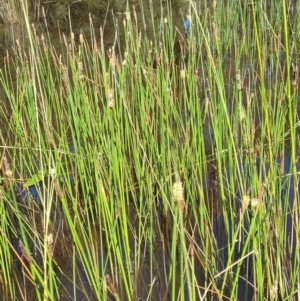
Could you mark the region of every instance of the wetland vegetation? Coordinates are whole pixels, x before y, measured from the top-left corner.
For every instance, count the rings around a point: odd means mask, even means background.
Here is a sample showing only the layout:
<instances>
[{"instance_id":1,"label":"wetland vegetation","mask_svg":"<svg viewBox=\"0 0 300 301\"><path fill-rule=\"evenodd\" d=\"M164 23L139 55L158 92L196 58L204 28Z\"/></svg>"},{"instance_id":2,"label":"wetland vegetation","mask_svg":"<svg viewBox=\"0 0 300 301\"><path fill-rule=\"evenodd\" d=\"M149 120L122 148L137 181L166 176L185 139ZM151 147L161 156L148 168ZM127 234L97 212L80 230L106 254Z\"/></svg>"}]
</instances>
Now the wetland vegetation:
<instances>
[{"instance_id":1,"label":"wetland vegetation","mask_svg":"<svg viewBox=\"0 0 300 301\"><path fill-rule=\"evenodd\" d=\"M38 21L29 13L35 6L23 1L1 1L1 19L9 25L10 34L15 31L17 20L23 20L17 31L18 39L9 46L1 64L0 155L0 300L122 300L300 300L299 203L300 140L299 135L299 96L300 2L287 0L275 1L187 1L180 22L173 17L172 1L139 0L126 3L121 13L107 9L101 26L95 26L92 14L86 16L87 31L74 31L77 15L66 15L67 27L56 31L59 42L53 40L54 29L49 27L55 18L41 8ZM106 21L111 17L114 26L108 28Z\"/></svg>"}]
</instances>

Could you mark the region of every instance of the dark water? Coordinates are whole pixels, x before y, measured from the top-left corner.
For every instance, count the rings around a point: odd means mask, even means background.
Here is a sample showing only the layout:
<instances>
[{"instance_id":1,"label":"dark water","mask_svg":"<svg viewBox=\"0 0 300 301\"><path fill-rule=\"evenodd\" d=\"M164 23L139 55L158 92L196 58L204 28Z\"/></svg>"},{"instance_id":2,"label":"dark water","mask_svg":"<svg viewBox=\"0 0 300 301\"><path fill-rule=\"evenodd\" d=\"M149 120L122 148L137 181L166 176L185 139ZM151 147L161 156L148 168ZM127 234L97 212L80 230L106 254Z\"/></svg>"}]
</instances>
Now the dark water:
<instances>
[{"instance_id":1,"label":"dark water","mask_svg":"<svg viewBox=\"0 0 300 301\"><path fill-rule=\"evenodd\" d=\"M293 156L297 159L291 160L291 156L286 156L275 160L276 168L280 170L279 177L273 178L278 187L278 195L275 199L267 196L262 197L267 215L276 210L281 218L285 221L284 223L286 228L281 230L285 232L285 249L280 252L284 255L286 268L282 269L286 271L290 268L293 269L295 256L298 256L297 243L297 231L295 227L294 220L300 217L295 216L295 208L297 213L300 185L299 178L292 173L294 166L298 174L300 171L300 162L297 156ZM238 300L253 300L255 291L253 284L254 278L252 269L254 253L243 260L243 266L240 271L238 285L238 290L237 294ZM230 231L234 232L242 217L243 229L242 233L238 238L235 244L234 258L233 262L238 261L241 257L241 251L243 248L243 243L246 239L253 220L255 209L251 208L250 202L247 214L239 215L237 212L235 221L229 225ZM222 255L219 260L219 271L223 271L226 268L229 254L228 242L234 239L224 240L224 226L221 214L214 223L214 230L218 245L218 249L223 250ZM246 165L240 162L238 165L243 179L247 179L255 170L262 184L269 175L270 165L258 158L254 167ZM242 190L236 182L236 191L230 196L235 199L237 211L242 211L243 203L242 204L243 197ZM224 177L230 181L231 176L228 172ZM285 272L286 279L289 283L290 274ZM270 229L270 238L274 235L273 229ZM268 246L264 246L263 252L268 252ZM295 293L292 300L298 300ZM251 246L248 251L252 251Z\"/></svg>"},{"instance_id":2,"label":"dark water","mask_svg":"<svg viewBox=\"0 0 300 301\"><path fill-rule=\"evenodd\" d=\"M58 0L56 1L28 1L29 7L29 23L35 25L36 30L49 30L53 44L55 45L56 41L60 44L58 30L69 36L70 32L70 19L72 28L77 40L80 33L84 33L88 39L90 30L90 22L91 20L97 32L102 25L104 34L104 42L108 48L113 45L115 36L115 23L121 28L125 14L127 1L121 0L101 1L103 0L79 1L74 1ZM27 41L26 27L22 15L12 23L5 19L0 27L0 53L4 58L7 48L11 54L12 50L17 48L16 40L19 39L21 45L26 45ZM144 7L141 7L141 1L135 0L128 1L128 6L131 12L135 12L138 24L143 33L152 36L152 24L149 1L142 1ZM183 19L187 13L189 5L188 1L182 0L173 0L171 5L173 14L172 19L173 23L180 31L184 32ZM166 16L166 10L168 1L152 0L154 16L154 22L159 26L162 21L161 17L161 13ZM124 33L120 32L120 40L124 39ZM201 3L201 7L207 6L206 1ZM2 66L2 58L0 61Z\"/></svg>"}]
</instances>

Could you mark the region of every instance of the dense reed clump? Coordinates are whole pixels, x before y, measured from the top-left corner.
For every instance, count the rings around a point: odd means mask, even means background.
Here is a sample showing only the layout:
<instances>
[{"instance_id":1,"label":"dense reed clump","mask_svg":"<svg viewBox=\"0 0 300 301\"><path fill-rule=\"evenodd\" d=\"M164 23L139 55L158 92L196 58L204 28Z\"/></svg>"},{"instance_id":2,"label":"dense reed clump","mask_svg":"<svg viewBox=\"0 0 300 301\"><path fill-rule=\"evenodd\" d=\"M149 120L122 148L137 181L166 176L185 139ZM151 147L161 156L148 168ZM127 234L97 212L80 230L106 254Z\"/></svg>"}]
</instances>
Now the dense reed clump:
<instances>
[{"instance_id":1,"label":"dense reed clump","mask_svg":"<svg viewBox=\"0 0 300 301\"><path fill-rule=\"evenodd\" d=\"M161 2L159 19L151 3L139 2L140 10L128 5L119 23L115 22L115 37L112 44L105 45L105 27L96 30L90 17L90 32L74 35L70 21L70 33L60 34L60 47L56 47L47 29L47 17L44 13L45 32L30 24L26 6L21 8L29 41L25 46L19 40L14 53L7 52L0 75L4 93L0 114L1 143L0 228L0 292L6 300L265 300L294 300L299 294L299 186L298 53L299 40L295 32L299 27L299 17L289 12L287 2L283 0L270 8L267 1L243 3L239 1L214 1L212 5L198 6L191 0L181 28L174 27L170 2ZM143 13L146 4L150 14Z\"/></svg>"}]
</instances>

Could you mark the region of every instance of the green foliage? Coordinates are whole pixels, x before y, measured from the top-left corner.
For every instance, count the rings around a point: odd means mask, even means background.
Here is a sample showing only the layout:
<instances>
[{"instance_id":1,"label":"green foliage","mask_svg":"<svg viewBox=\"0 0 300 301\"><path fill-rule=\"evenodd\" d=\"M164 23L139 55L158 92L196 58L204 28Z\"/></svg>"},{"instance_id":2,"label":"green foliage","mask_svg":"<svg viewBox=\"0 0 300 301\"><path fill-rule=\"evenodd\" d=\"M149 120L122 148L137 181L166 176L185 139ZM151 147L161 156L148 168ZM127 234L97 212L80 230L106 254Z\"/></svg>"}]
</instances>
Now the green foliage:
<instances>
[{"instance_id":1,"label":"green foliage","mask_svg":"<svg viewBox=\"0 0 300 301\"><path fill-rule=\"evenodd\" d=\"M299 148L298 129L298 74L296 55L298 41L291 41L288 29L286 4L283 0L280 5L268 7L267 2L216 1L213 6L202 5L201 10L190 1L188 16L192 26L187 36L174 26L169 2L161 3L159 19L150 3L150 17L139 16L145 28L150 20L152 30L151 39L143 35L135 19L135 9L127 6L122 27L116 25L116 42L106 50L103 36L90 24L92 38L88 40L82 35L76 40L72 33L62 37L60 49L55 48L48 32L43 34L33 30L23 7L28 34L28 47L18 49L15 58L5 62L0 77L6 96L6 106L0 109L1 124L8 130L1 135L0 238L0 289L7 300L62 300L70 294L83 294L87 300L135 300L248 300L291 300L298 294L299 246L299 219L298 164L295 150ZM18 200L35 184L41 203ZM284 25L284 37L281 31L281 20ZM22 184L17 192L16 183Z\"/></svg>"}]
</instances>

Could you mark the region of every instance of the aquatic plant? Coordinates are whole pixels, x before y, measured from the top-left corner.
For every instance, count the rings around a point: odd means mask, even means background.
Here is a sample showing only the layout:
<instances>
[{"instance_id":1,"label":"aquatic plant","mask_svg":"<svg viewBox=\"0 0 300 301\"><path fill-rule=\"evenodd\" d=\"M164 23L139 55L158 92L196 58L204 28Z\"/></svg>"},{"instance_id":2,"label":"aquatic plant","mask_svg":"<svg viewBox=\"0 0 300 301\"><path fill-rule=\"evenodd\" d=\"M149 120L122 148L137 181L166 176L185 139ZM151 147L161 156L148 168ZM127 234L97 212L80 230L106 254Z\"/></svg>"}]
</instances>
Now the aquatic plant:
<instances>
[{"instance_id":1,"label":"aquatic plant","mask_svg":"<svg viewBox=\"0 0 300 301\"><path fill-rule=\"evenodd\" d=\"M115 19L115 36L113 44L105 45L106 24L97 31L90 17L90 32L77 34L72 31L72 17L69 34L60 34L60 48L55 47L52 35L47 30L47 17L45 13L45 32L30 24L26 7L22 7L23 18L27 28L28 44L23 46L20 40L14 53L7 52L0 76L6 98L0 112L1 143L0 230L0 291L6 300L71 300L75 299L100 300L293 300L299 293L299 217L298 106L297 38L288 26L299 27L299 19L286 9L287 3L283 0L271 7L264 1L244 4L240 1L215 1L209 7L205 0L200 8L191 1L181 29L176 27L170 2L160 3L159 18L151 0L147 8L142 0L138 9L127 5L121 20Z\"/></svg>"}]
</instances>

